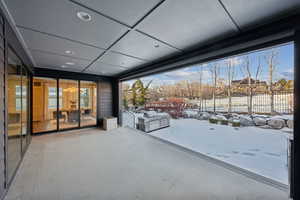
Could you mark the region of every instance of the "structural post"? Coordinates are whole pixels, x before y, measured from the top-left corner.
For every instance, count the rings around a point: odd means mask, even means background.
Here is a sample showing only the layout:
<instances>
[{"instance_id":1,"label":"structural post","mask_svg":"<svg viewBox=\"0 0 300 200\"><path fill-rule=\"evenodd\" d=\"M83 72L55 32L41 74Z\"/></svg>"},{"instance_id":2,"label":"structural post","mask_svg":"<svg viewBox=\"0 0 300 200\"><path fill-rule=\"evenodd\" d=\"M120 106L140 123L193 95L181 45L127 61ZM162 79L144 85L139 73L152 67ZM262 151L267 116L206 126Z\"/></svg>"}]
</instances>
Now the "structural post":
<instances>
[{"instance_id":1,"label":"structural post","mask_svg":"<svg viewBox=\"0 0 300 200\"><path fill-rule=\"evenodd\" d=\"M300 118L300 27L298 26L295 33L294 48L294 102L294 142L292 154L292 164L291 169L292 173L291 180L291 192L293 199L300 199L300 134L300 126L299 122Z\"/></svg>"},{"instance_id":2,"label":"structural post","mask_svg":"<svg viewBox=\"0 0 300 200\"><path fill-rule=\"evenodd\" d=\"M113 97L113 115L116 117L118 117L118 123L121 127L122 123L122 115L120 111L122 107L122 102L121 97L122 99L121 90L121 82L117 79L113 79L112 83Z\"/></svg>"}]
</instances>

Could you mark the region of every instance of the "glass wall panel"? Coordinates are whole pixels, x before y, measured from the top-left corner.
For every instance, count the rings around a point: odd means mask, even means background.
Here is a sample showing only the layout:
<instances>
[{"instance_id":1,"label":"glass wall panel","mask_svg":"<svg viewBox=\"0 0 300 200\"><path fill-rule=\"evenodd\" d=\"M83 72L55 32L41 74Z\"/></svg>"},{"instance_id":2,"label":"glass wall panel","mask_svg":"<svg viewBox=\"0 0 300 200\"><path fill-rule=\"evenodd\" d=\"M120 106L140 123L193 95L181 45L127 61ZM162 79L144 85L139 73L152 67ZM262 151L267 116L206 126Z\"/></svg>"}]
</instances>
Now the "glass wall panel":
<instances>
[{"instance_id":1,"label":"glass wall panel","mask_svg":"<svg viewBox=\"0 0 300 200\"><path fill-rule=\"evenodd\" d=\"M96 119L97 105L96 101L97 97L97 86L95 82L89 81L80 81L80 107L81 119L80 123L81 127L85 126L96 125Z\"/></svg>"},{"instance_id":2,"label":"glass wall panel","mask_svg":"<svg viewBox=\"0 0 300 200\"><path fill-rule=\"evenodd\" d=\"M24 152L26 148L27 144L28 123L28 89L29 89L28 85L29 81L28 80L28 76L26 71L25 68L22 68L22 77L21 98L22 110L21 114L22 130L22 152Z\"/></svg>"},{"instance_id":3,"label":"glass wall panel","mask_svg":"<svg viewBox=\"0 0 300 200\"><path fill-rule=\"evenodd\" d=\"M78 90L78 81L73 80L61 79L59 81L59 95L61 95L61 103L59 103L59 114L58 112L59 120L59 129L64 129L78 127L79 125L79 115L80 117L78 101L79 97Z\"/></svg>"},{"instance_id":4,"label":"glass wall panel","mask_svg":"<svg viewBox=\"0 0 300 200\"><path fill-rule=\"evenodd\" d=\"M34 77L33 80L33 133L43 132L56 130L57 128L57 80L55 79L50 78ZM60 101L62 96L60 91Z\"/></svg>"},{"instance_id":5,"label":"glass wall panel","mask_svg":"<svg viewBox=\"0 0 300 200\"><path fill-rule=\"evenodd\" d=\"M8 108L7 106L8 112L8 126L7 157L7 170L8 180L10 180L13 174L16 169L21 158L21 134L22 130L21 126L22 112L21 107L22 109L22 93L21 70L21 62L13 52L9 48L8 53L7 79L7 91L8 95L7 98Z\"/></svg>"}]
</instances>

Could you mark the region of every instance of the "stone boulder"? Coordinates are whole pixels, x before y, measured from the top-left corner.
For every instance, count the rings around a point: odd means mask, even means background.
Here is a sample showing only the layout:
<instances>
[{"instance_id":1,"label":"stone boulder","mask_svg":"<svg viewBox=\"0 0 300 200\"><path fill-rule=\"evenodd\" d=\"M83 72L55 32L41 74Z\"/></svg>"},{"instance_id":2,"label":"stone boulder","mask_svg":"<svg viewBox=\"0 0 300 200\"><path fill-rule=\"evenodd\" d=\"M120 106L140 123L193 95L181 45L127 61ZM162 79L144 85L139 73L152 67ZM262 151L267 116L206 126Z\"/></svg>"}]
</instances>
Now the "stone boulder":
<instances>
[{"instance_id":1,"label":"stone boulder","mask_svg":"<svg viewBox=\"0 0 300 200\"><path fill-rule=\"evenodd\" d=\"M272 119L268 120L268 124L271 128L276 129L282 129L285 125L285 120L278 118L270 118Z\"/></svg>"},{"instance_id":2,"label":"stone boulder","mask_svg":"<svg viewBox=\"0 0 300 200\"><path fill-rule=\"evenodd\" d=\"M239 118L241 127L242 126L254 126L255 124L251 117L250 116L240 115Z\"/></svg>"},{"instance_id":3,"label":"stone boulder","mask_svg":"<svg viewBox=\"0 0 300 200\"><path fill-rule=\"evenodd\" d=\"M256 126L265 126L267 124L267 120L265 118L259 117L254 117L253 120Z\"/></svg>"},{"instance_id":4,"label":"stone boulder","mask_svg":"<svg viewBox=\"0 0 300 200\"><path fill-rule=\"evenodd\" d=\"M219 114L217 116L216 114L216 118L220 121L222 120L226 120L228 119L224 116Z\"/></svg>"},{"instance_id":5,"label":"stone boulder","mask_svg":"<svg viewBox=\"0 0 300 200\"><path fill-rule=\"evenodd\" d=\"M294 127L294 121L290 119L288 120L287 121L287 126L288 128L293 129Z\"/></svg>"},{"instance_id":6,"label":"stone boulder","mask_svg":"<svg viewBox=\"0 0 300 200\"><path fill-rule=\"evenodd\" d=\"M208 120L209 119L211 115L207 112L200 112L199 114L198 112L197 119L200 120Z\"/></svg>"}]
</instances>

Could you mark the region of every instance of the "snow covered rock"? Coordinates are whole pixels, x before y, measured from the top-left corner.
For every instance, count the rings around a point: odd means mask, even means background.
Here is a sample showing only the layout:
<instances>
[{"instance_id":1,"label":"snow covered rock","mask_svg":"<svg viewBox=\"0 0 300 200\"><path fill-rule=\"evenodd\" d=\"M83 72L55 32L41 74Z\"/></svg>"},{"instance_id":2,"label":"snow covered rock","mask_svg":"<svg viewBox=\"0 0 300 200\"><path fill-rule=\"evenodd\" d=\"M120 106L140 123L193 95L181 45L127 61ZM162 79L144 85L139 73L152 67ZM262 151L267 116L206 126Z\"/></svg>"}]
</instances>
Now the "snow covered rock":
<instances>
[{"instance_id":1,"label":"snow covered rock","mask_svg":"<svg viewBox=\"0 0 300 200\"><path fill-rule=\"evenodd\" d=\"M293 129L294 127L294 121L289 119L287 122L287 124L288 128Z\"/></svg>"},{"instance_id":2,"label":"snow covered rock","mask_svg":"<svg viewBox=\"0 0 300 200\"><path fill-rule=\"evenodd\" d=\"M239 116L239 118L241 127L242 126L254 126L255 125L251 117L243 115Z\"/></svg>"},{"instance_id":3,"label":"snow covered rock","mask_svg":"<svg viewBox=\"0 0 300 200\"><path fill-rule=\"evenodd\" d=\"M210 118L210 114L206 112L201 112L197 115L197 119L200 120L208 120Z\"/></svg>"},{"instance_id":4,"label":"snow covered rock","mask_svg":"<svg viewBox=\"0 0 300 200\"><path fill-rule=\"evenodd\" d=\"M198 112L197 110L193 110L189 109L191 110L184 110L183 113L183 117L186 118L197 118Z\"/></svg>"},{"instance_id":5,"label":"snow covered rock","mask_svg":"<svg viewBox=\"0 0 300 200\"><path fill-rule=\"evenodd\" d=\"M285 125L285 120L277 118L271 118L268 122L268 124L271 128L276 129L282 129Z\"/></svg>"},{"instance_id":6,"label":"snow covered rock","mask_svg":"<svg viewBox=\"0 0 300 200\"><path fill-rule=\"evenodd\" d=\"M267 120L265 118L259 117L255 117L253 120L256 126L263 126L267 124Z\"/></svg>"},{"instance_id":7,"label":"snow covered rock","mask_svg":"<svg viewBox=\"0 0 300 200\"><path fill-rule=\"evenodd\" d=\"M222 120L227 120L227 118L225 116L221 115L216 115L216 118L221 121Z\"/></svg>"}]
</instances>

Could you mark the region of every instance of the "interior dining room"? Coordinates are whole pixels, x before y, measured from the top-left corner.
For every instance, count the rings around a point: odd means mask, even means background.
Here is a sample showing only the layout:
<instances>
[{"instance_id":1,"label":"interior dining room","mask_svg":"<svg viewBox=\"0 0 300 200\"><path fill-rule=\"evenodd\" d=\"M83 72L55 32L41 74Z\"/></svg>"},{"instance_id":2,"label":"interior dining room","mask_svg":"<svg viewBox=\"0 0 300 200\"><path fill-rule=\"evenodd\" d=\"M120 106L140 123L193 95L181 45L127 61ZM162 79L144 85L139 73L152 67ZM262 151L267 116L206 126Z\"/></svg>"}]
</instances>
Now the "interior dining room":
<instances>
[{"instance_id":1,"label":"interior dining room","mask_svg":"<svg viewBox=\"0 0 300 200\"><path fill-rule=\"evenodd\" d=\"M90 81L82 81L67 79L60 79L40 77L33 77L33 133L37 133L55 131L58 129L61 130L89 126L96 126L97 102L97 86L96 82Z\"/></svg>"}]
</instances>

